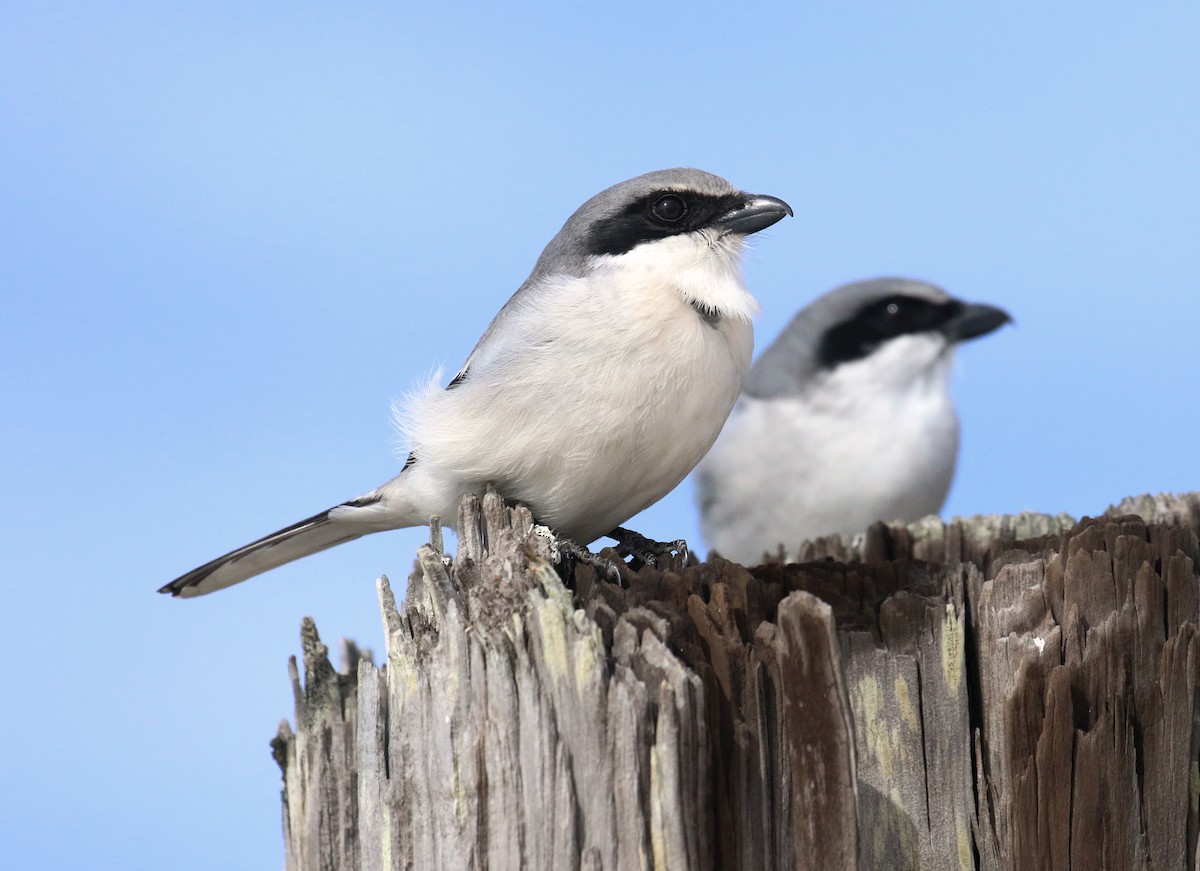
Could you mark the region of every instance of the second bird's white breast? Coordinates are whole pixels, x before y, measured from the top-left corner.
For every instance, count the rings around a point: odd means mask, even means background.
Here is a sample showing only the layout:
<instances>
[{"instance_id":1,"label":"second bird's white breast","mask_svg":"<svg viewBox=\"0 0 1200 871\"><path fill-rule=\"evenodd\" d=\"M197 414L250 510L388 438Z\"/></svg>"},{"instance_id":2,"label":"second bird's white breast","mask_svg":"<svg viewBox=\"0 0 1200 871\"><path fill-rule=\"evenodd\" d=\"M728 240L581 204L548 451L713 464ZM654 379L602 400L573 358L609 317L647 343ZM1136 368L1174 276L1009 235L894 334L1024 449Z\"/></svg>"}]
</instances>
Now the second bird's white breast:
<instances>
[{"instance_id":1,"label":"second bird's white breast","mask_svg":"<svg viewBox=\"0 0 1200 871\"><path fill-rule=\"evenodd\" d=\"M951 361L948 353L918 372L885 367L847 366L807 394L764 398L745 396L738 404L722 436L701 469L702 524L707 544L729 559L756 565L765 552L775 552L781 544L791 554L801 542L832 533L855 534L878 520L914 520L940 510L949 489L957 459L959 424L947 387ZM889 373L886 383L877 383L880 371Z\"/></svg>"}]
</instances>

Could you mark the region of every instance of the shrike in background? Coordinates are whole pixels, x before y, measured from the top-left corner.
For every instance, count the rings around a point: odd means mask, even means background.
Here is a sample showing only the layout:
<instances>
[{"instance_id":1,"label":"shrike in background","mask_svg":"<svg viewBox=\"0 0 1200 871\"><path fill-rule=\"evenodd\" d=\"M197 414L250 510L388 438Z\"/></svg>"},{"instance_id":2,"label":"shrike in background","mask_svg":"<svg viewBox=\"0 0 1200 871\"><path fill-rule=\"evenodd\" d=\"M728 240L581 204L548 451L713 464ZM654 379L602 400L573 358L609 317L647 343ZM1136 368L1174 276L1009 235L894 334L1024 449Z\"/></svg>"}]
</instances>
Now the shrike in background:
<instances>
[{"instance_id":1,"label":"shrike in background","mask_svg":"<svg viewBox=\"0 0 1200 871\"><path fill-rule=\"evenodd\" d=\"M582 546L607 533L672 490L710 449L739 393L750 365L755 301L742 281L740 257L746 237L793 213L776 197L744 193L717 176L693 168L651 172L608 188L581 205L546 247L526 280L498 313L462 367L444 389L434 382L411 398L399 418L412 450L400 474L378 488L219 557L164 586L159 592L190 598L224 588L291 561L374 532L455 518L459 501L467 493L482 494L490 482L506 499L528 505L538 522Z\"/></svg>"},{"instance_id":2,"label":"shrike in background","mask_svg":"<svg viewBox=\"0 0 1200 871\"><path fill-rule=\"evenodd\" d=\"M754 364L741 396L713 449L698 467L696 479L702 531L709 546L728 559L748 565L760 564L765 554L797 548L803 541L834 533L856 534L878 520L912 521L939 511L948 493L956 466L960 426L948 386L955 349L960 342L986 335L1012 319L1005 311L990 305L967 303L928 283L900 278L882 278L840 286L804 308Z\"/></svg>"}]
</instances>

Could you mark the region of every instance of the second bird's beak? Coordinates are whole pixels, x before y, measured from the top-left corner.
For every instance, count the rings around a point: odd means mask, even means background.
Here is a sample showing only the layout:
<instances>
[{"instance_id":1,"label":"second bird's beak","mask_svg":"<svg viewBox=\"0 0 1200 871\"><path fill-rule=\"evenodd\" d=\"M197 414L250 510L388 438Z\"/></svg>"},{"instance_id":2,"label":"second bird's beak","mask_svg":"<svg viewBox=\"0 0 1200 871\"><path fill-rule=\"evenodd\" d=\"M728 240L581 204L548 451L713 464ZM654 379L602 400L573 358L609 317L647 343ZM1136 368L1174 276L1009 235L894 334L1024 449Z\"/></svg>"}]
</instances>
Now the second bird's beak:
<instances>
[{"instance_id":1,"label":"second bird's beak","mask_svg":"<svg viewBox=\"0 0 1200 871\"><path fill-rule=\"evenodd\" d=\"M953 342L959 342L979 337L991 332L1003 325L1012 321L1012 317L1005 311L997 307L985 304L970 303L964 305L961 311L942 326L941 330L946 337Z\"/></svg>"}]
</instances>

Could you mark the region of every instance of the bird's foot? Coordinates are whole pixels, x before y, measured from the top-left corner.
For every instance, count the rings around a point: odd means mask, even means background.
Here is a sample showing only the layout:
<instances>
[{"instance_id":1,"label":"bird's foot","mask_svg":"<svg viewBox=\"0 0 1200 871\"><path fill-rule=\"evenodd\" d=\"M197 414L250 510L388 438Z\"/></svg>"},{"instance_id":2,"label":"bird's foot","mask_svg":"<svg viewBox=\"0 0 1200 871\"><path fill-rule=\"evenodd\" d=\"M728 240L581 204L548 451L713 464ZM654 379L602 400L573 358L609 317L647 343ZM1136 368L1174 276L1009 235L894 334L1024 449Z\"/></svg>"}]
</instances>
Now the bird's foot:
<instances>
[{"instance_id":1,"label":"bird's foot","mask_svg":"<svg viewBox=\"0 0 1200 871\"><path fill-rule=\"evenodd\" d=\"M633 556L634 562L631 568L640 568L642 564L658 567L661 563L677 553L685 564L689 561L689 552L687 542L681 539L670 542L660 542L647 538L636 532L622 527L618 527L605 535L617 542L616 550L622 557Z\"/></svg>"},{"instance_id":2,"label":"bird's foot","mask_svg":"<svg viewBox=\"0 0 1200 871\"><path fill-rule=\"evenodd\" d=\"M538 524L533 529L535 534L548 540L551 548L558 556L559 563L566 563L571 560L594 567L598 575L605 576L612 582L620 586L625 586L618 565L608 558L592 553L586 548L569 539L559 537L548 527ZM569 566L564 567L569 573Z\"/></svg>"}]
</instances>

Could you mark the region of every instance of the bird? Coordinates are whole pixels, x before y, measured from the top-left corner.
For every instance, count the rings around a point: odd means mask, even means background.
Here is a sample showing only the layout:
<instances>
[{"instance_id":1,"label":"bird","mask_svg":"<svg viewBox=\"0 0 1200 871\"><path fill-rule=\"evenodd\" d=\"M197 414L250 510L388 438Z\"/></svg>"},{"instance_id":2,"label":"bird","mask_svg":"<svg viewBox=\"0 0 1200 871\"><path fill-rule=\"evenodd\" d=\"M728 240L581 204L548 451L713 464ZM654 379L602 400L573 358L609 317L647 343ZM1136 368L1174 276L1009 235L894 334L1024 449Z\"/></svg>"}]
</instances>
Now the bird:
<instances>
[{"instance_id":1,"label":"bird","mask_svg":"<svg viewBox=\"0 0 1200 871\"><path fill-rule=\"evenodd\" d=\"M436 377L412 393L397 411L397 423L411 450L399 474L381 486L214 559L163 586L158 592L190 598L222 589L289 562L375 532L430 523L431 517L453 518L464 494L482 494L490 484L507 500L527 505L536 521L569 542L587 545L672 491L708 451L739 394L752 357L752 319L759 307L742 278L741 256L746 238L794 213L782 198L743 192L719 176L692 167L650 172L602 190L577 209L542 251L531 272L491 322L457 374L442 388Z\"/></svg>"},{"instance_id":2,"label":"bird","mask_svg":"<svg viewBox=\"0 0 1200 871\"><path fill-rule=\"evenodd\" d=\"M934 284L906 278L883 277L836 287L801 310L753 365L740 397L715 445L696 470L695 487L703 538L723 558L749 566L820 536L861 534L875 521L913 521L941 510L956 468L961 426L948 385L955 351L960 343L989 334L1012 319L1001 307L961 301Z\"/></svg>"}]
</instances>

